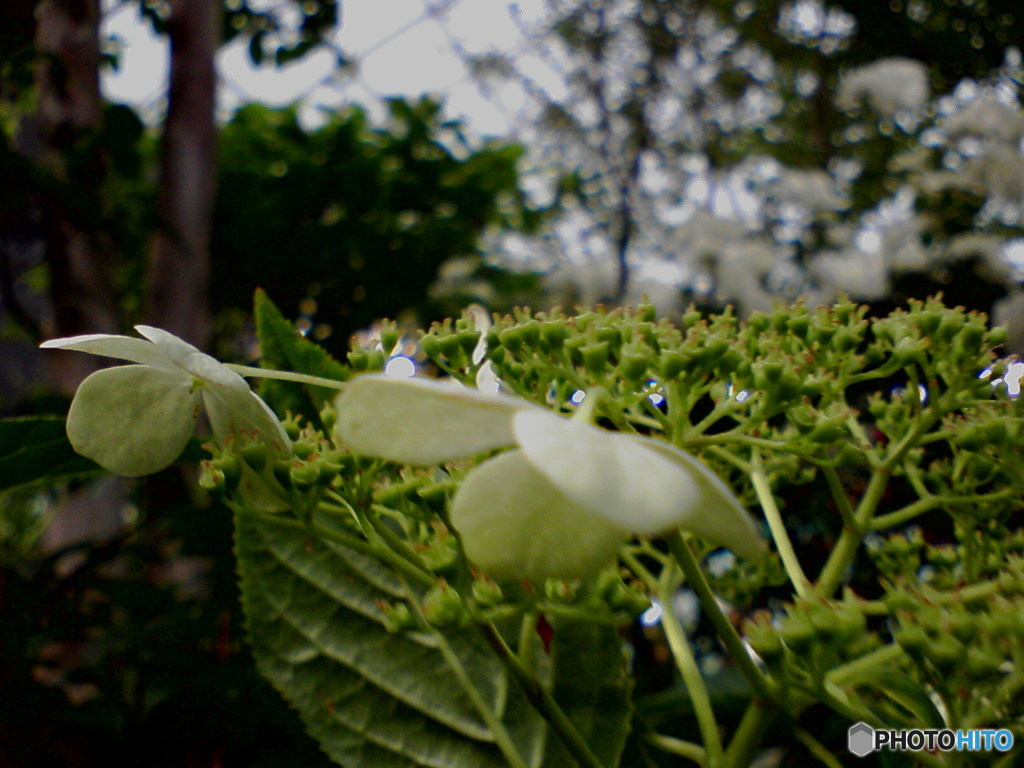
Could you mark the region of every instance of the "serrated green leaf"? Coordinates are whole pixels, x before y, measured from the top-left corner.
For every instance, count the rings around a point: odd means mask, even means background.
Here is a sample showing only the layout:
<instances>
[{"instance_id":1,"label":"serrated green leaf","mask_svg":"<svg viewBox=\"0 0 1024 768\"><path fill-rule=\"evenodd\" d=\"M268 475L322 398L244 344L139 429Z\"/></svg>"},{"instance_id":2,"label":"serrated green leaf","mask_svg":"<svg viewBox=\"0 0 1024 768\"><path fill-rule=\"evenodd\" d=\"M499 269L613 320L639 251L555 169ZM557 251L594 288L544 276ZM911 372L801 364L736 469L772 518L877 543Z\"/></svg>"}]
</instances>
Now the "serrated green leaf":
<instances>
[{"instance_id":1,"label":"serrated green leaf","mask_svg":"<svg viewBox=\"0 0 1024 768\"><path fill-rule=\"evenodd\" d=\"M350 373L347 367L333 358L326 350L298 333L293 325L282 314L263 289L257 289L254 296L254 312L262 356L261 367L302 373L341 381L348 380ZM288 411L303 416L314 424L320 427L319 412L327 401L337 394L336 390L297 383L267 379L260 384L260 394L277 413Z\"/></svg>"},{"instance_id":2,"label":"serrated green leaf","mask_svg":"<svg viewBox=\"0 0 1024 768\"><path fill-rule=\"evenodd\" d=\"M601 764L613 768L618 766L629 732L633 712L631 701L632 685L622 641L614 628L602 625L562 622L553 623L552 647L552 693ZM563 744L555 738L549 736L544 768L558 768L573 764Z\"/></svg>"},{"instance_id":3,"label":"serrated green leaf","mask_svg":"<svg viewBox=\"0 0 1024 768\"><path fill-rule=\"evenodd\" d=\"M67 438L64 418L57 416L12 417L0 421L0 491L46 483L61 478L103 472L94 462L75 453Z\"/></svg>"},{"instance_id":4,"label":"serrated green leaf","mask_svg":"<svg viewBox=\"0 0 1024 768\"><path fill-rule=\"evenodd\" d=\"M334 761L351 768L379 768L387 766L433 766L437 768L486 768L506 765L487 726L457 683L430 635L387 633L378 601L392 601L406 589L382 564L352 551L310 539L303 527L294 521L243 514L237 518L236 544L244 605L256 660L261 670L298 711L310 732ZM484 701L497 713L503 713L509 690L503 669L480 638L470 630L446 635ZM524 714L519 703L508 709ZM529 729L509 729L523 734Z\"/></svg>"}]
</instances>

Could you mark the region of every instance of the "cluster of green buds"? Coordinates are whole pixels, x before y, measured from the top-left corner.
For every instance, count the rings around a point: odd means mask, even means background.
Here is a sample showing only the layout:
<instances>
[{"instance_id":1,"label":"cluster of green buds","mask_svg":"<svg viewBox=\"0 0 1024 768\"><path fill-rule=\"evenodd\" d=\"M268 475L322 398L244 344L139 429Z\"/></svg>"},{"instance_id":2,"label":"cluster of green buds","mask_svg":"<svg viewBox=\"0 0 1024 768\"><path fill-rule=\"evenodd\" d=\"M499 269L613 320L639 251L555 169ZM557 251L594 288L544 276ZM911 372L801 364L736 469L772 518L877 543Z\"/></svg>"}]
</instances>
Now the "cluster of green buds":
<instances>
[{"instance_id":1,"label":"cluster of green buds","mask_svg":"<svg viewBox=\"0 0 1024 768\"><path fill-rule=\"evenodd\" d=\"M861 601L848 592L842 601L800 600L786 606L785 614L775 617L766 611L756 613L752 619L744 622L743 629L747 641L776 679L797 690L817 691L828 672L841 664L861 657L882 645L876 632L870 631Z\"/></svg>"},{"instance_id":2,"label":"cluster of green buds","mask_svg":"<svg viewBox=\"0 0 1024 768\"><path fill-rule=\"evenodd\" d=\"M1024 714L1020 693L1024 685L1024 577L1019 562L1005 570L997 581L947 592L917 591L910 588L892 591L884 601L894 617L892 638L912 661L919 677L940 695L952 720L958 725L975 725L994 721L1011 722Z\"/></svg>"},{"instance_id":3,"label":"cluster of green buds","mask_svg":"<svg viewBox=\"0 0 1024 768\"><path fill-rule=\"evenodd\" d=\"M626 574L614 568L605 569L593 582L549 578L536 589L527 585L508 585L504 588L487 575L471 569L469 575L457 568L448 567L448 576L442 576L424 592L418 602L423 621L430 626L441 628L491 621L499 621L510 617L534 614L608 624L623 625L630 623L652 605L646 590ZM417 609L406 602L382 602L377 606L382 612L384 624L390 632L413 631L423 628L416 618Z\"/></svg>"}]
</instances>

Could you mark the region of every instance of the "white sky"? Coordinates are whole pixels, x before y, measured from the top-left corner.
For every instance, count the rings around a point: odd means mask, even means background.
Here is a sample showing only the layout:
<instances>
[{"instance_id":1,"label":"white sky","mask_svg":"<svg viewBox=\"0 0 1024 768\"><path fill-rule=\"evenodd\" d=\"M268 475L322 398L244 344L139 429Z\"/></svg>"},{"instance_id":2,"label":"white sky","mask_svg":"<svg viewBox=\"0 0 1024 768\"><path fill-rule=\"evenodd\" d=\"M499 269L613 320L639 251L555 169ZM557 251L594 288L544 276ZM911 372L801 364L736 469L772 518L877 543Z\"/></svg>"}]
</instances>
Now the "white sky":
<instances>
[{"instance_id":1,"label":"white sky","mask_svg":"<svg viewBox=\"0 0 1024 768\"><path fill-rule=\"evenodd\" d=\"M542 13L542 0L521 0L517 3L487 0L346 0L342 5L342 23L333 40L345 55L359 62L355 73L338 73L333 52L319 50L282 69L269 65L256 69L250 64L244 40L223 48L217 58L221 77L220 105L223 117L240 104L253 101L284 105L301 97L306 120L315 120L317 106L338 106L355 102L373 109L385 95L417 96L424 93L446 94L450 116L467 118L475 134L508 135L521 103L512 87L484 95L469 75L458 51L477 53L488 51L519 52L526 43L513 17L513 8L528 21ZM120 71L105 74L103 89L109 100L134 104L151 121L161 115L168 71L166 43L139 20L135 7L105 0L104 37L115 37L121 60Z\"/></svg>"}]
</instances>

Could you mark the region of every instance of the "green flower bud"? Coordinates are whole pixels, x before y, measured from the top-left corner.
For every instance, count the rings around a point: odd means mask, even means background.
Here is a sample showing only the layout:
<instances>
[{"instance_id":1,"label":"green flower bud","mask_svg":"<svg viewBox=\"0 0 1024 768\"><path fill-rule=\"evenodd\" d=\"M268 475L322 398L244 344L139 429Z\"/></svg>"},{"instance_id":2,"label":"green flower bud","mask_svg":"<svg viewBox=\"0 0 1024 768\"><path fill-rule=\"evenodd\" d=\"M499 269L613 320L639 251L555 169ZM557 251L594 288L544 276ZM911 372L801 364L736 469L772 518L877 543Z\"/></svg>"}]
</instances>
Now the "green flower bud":
<instances>
[{"instance_id":1,"label":"green flower bud","mask_svg":"<svg viewBox=\"0 0 1024 768\"><path fill-rule=\"evenodd\" d=\"M584 367L592 374L599 376L606 372L609 353L607 342L600 342L598 343L588 344L580 348Z\"/></svg>"},{"instance_id":2,"label":"green flower bud","mask_svg":"<svg viewBox=\"0 0 1024 768\"><path fill-rule=\"evenodd\" d=\"M456 539L444 529L428 541L429 542L418 551L426 567L435 572L447 572L457 563L459 555L459 548Z\"/></svg>"},{"instance_id":3,"label":"green flower bud","mask_svg":"<svg viewBox=\"0 0 1024 768\"><path fill-rule=\"evenodd\" d=\"M320 470L315 461L311 462L293 461L290 467L289 474L291 482L298 489L307 489L318 483L320 478Z\"/></svg>"},{"instance_id":4,"label":"green flower bud","mask_svg":"<svg viewBox=\"0 0 1024 768\"><path fill-rule=\"evenodd\" d=\"M988 346L993 348L1004 345L1008 339L1008 332L1006 328L998 326L988 331L986 342Z\"/></svg>"},{"instance_id":5,"label":"green flower bud","mask_svg":"<svg viewBox=\"0 0 1024 768\"><path fill-rule=\"evenodd\" d=\"M325 433L331 434L337 421L337 413L333 406L328 401L320 411L320 417L324 427Z\"/></svg>"},{"instance_id":6,"label":"green flower bud","mask_svg":"<svg viewBox=\"0 0 1024 768\"><path fill-rule=\"evenodd\" d=\"M744 634L752 649L770 666L783 656L783 643L778 631L769 624L747 620L743 625Z\"/></svg>"},{"instance_id":7,"label":"green flower bud","mask_svg":"<svg viewBox=\"0 0 1024 768\"><path fill-rule=\"evenodd\" d=\"M437 336L428 334L423 336L419 341L420 349L429 357L436 360L441 356L440 344Z\"/></svg>"},{"instance_id":8,"label":"green flower bud","mask_svg":"<svg viewBox=\"0 0 1024 768\"><path fill-rule=\"evenodd\" d=\"M793 615L783 620L779 633L783 641L790 650L799 655L806 651L814 640L816 633L815 627L807 617L800 615Z\"/></svg>"},{"instance_id":9,"label":"green flower bud","mask_svg":"<svg viewBox=\"0 0 1024 768\"><path fill-rule=\"evenodd\" d=\"M651 606L650 598L640 586L633 584L627 584L620 577L612 583L610 588L606 593L606 597L609 607L615 611L620 611L632 616L638 616Z\"/></svg>"},{"instance_id":10,"label":"green flower bud","mask_svg":"<svg viewBox=\"0 0 1024 768\"><path fill-rule=\"evenodd\" d=\"M453 335L443 337L439 339L439 347L442 354L453 367L460 368L467 364L468 358L461 342L457 335Z\"/></svg>"},{"instance_id":11,"label":"green flower bud","mask_svg":"<svg viewBox=\"0 0 1024 768\"><path fill-rule=\"evenodd\" d=\"M199 485L205 490L215 496L222 496L226 494L227 490L227 485L223 471L214 466L212 461L204 459L201 463L201 470L199 480Z\"/></svg>"},{"instance_id":12,"label":"green flower bud","mask_svg":"<svg viewBox=\"0 0 1024 768\"><path fill-rule=\"evenodd\" d=\"M294 441L299 439L301 431L297 417L288 412L285 419L281 422L286 434L290 440Z\"/></svg>"},{"instance_id":13,"label":"green flower bud","mask_svg":"<svg viewBox=\"0 0 1024 768\"><path fill-rule=\"evenodd\" d=\"M261 442L249 441L242 444L239 449L239 453L243 460L254 470L258 472L265 466L267 458L267 448L265 444Z\"/></svg>"},{"instance_id":14,"label":"green flower bud","mask_svg":"<svg viewBox=\"0 0 1024 768\"><path fill-rule=\"evenodd\" d=\"M382 601L378 603L378 608L383 612L384 626L387 632L394 633L415 629L416 623L411 611L405 603L399 603L391 604Z\"/></svg>"},{"instance_id":15,"label":"green flower bud","mask_svg":"<svg viewBox=\"0 0 1024 768\"><path fill-rule=\"evenodd\" d=\"M996 675L1005 660L1002 655L989 648L972 646L967 649L966 668L969 675L976 679L982 679Z\"/></svg>"},{"instance_id":16,"label":"green flower bud","mask_svg":"<svg viewBox=\"0 0 1024 768\"><path fill-rule=\"evenodd\" d=\"M462 598L457 591L450 587L445 581L441 580L427 592L423 599L422 605L424 616L431 625L442 627L454 625L463 625L468 622L469 616Z\"/></svg>"},{"instance_id":17,"label":"green flower bud","mask_svg":"<svg viewBox=\"0 0 1024 768\"><path fill-rule=\"evenodd\" d=\"M633 386L639 384L645 377L648 366L648 355L643 347L638 344L631 344L623 348L620 356L618 370L625 382Z\"/></svg>"},{"instance_id":18,"label":"green flower bud","mask_svg":"<svg viewBox=\"0 0 1024 768\"><path fill-rule=\"evenodd\" d=\"M913 658L919 659L923 656L928 640L928 636L924 629L915 624L906 624L900 626L900 628L893 632L893 638L903 649L907 654Z\"/></svg>"},{"instance_id":19,"label":"green flower bud","mask_svg":"<svg viewBox=\"0 0 1024 768\"><path fill-rule=\"evenodd\" d=\"M563 603L571 603L576 600L578 592L578 586L576 582L559 579L550 578L545 580L544 587L545 593L548 598L553 601Z\"/></svg>"},{"instance_id":20,"label":"green flower bud","mask_svg":"<svg viewBox=\"0 0 1024 768\"><path fill-rule=\"evenodd\" d=\"M659 359L659 368L661 376L664 380L671 380L676 378L688 368L691 358L687 355L678 351L668 351L662 353Z\"/></svg>"},{"instance_id":21,"label":"green flower bud","mask_svg":"<svg viewBox=\"0 0 1024 768\"><path fill-rule=\"evenodd\" d=\"M242 466L240 461L234 454L222 454L211 461L212 466L222 473L226 487L230 490L237 488L241 478L241 472Z\"/></svg>"},{"instance_id":22,"label":"green flower bud","mask_svg":"<svg viewBox=\"0 0 1024 768\"><path fill-rule=\"evenodd\" d=\"M548 348L552 350L560 350L569 335L569 330L564 319L554 319L542 323L540 329L540 335L541 339Z\"/></svg>"},{"instance_id":23,"label":"green flower bud","mask_svg":"<svg viewBox=\"0 0 1024 768\"><path fill-rule=\"evenodd\" d=\"M965 650L962 644L950 636L941 636L929 639L925 647L925 655L938 670L943 673L951 672L962 662Z\"/></svg>"},{"instance_id":24,"label":"green flower bud","mask_svg":"<svg viewBox=\"0 0 1024 768\"><path fill-rule=\"evenodd\" d=\"M473 581L472 590L472 594L476 602L481 605L488 607L496 605L500 603L504 600L504 596L500 587L491 579L485 575L481 575Z\"/></svg>"},{"instance_id":25,"label":"green flower bud","mask_svg":"<svg viewBox=\"0 0 1024 768\"><path fill-rule=\"evenodd\" d=\"M380 342L382 349L385 353L390 355L398 344L401 338L401 335L396 324L392 321L385 321L382 325L380 331Z\"/></svg>"}]
</instances>

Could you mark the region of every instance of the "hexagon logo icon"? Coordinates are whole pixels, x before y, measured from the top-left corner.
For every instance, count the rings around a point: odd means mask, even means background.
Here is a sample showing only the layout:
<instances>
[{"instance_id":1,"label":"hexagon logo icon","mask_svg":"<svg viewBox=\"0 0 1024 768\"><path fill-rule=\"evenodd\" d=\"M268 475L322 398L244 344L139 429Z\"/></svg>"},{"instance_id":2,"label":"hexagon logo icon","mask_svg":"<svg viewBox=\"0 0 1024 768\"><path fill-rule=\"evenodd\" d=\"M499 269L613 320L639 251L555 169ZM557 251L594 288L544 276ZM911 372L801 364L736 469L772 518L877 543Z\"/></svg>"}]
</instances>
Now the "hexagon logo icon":
<instances>
[{"instance_id":1,"label":"hexagon logo icon","mask_svg":"<svg viewBox=\"0 0 1024 768\"><path fill-rule=\"evenodd\" d=\"M870 726L862 722L858 722L849 728L848 733L848 748L849 752L858 757L864 757L874 751L874 729Z\"/></svg>"}]
</instances>

